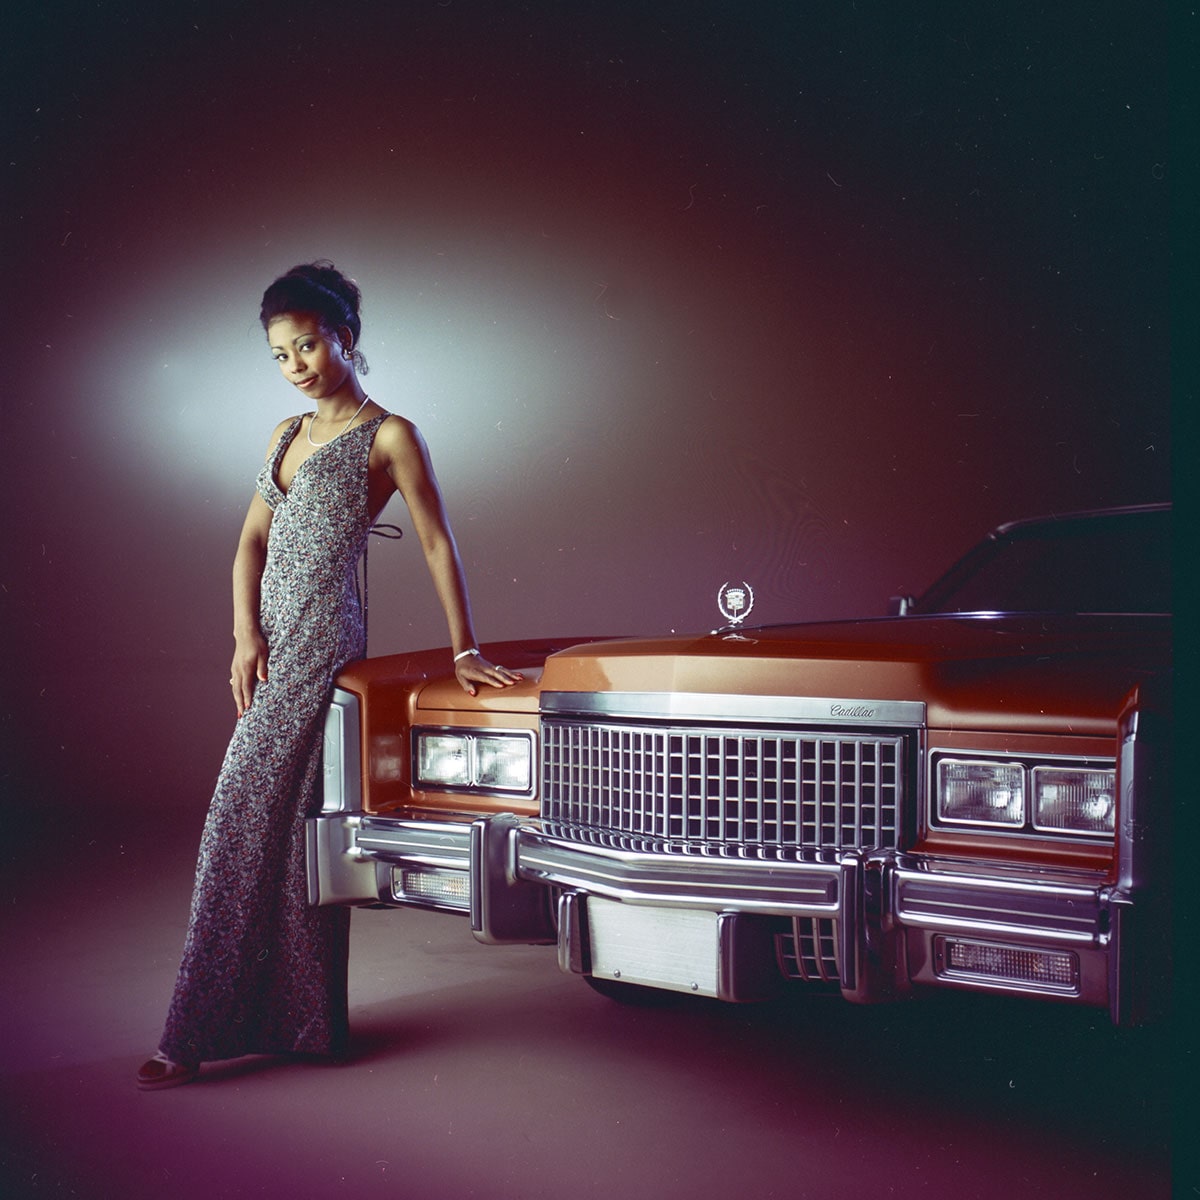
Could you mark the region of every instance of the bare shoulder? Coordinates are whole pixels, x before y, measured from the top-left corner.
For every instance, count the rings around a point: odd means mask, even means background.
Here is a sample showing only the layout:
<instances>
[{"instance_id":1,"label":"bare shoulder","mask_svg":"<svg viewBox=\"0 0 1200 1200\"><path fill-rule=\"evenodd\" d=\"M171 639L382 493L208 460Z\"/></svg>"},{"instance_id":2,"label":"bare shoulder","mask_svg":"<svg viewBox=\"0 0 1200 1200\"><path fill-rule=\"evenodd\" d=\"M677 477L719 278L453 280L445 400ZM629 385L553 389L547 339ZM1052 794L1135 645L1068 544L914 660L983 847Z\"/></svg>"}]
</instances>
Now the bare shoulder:
<instances>
[{"instance_id":1,"label":"bare shoulder","mask_svg":"<svg viewBox=\"0 0 1200 1200\"><path fill-rule=\"evenodd\" d=\"M381 423L376 435L377 440L381 438L388 443L397 445L416 440L421 440L421 435L415 424L407 418L390 412Z\"/></svg>"},{"instance_id":2,"label":"bare shoulder","mask_svg":"<svg viewBox=\"0 0 1200 1200\"><path fill-rule=\"evenodd\" d=\"M424 453L424 440L417 426L407 418L394 414L389 414L380 425L375 435L374 444L387 458L392 460L410 455L414 452Z\"/></svg>"}]
</instances>

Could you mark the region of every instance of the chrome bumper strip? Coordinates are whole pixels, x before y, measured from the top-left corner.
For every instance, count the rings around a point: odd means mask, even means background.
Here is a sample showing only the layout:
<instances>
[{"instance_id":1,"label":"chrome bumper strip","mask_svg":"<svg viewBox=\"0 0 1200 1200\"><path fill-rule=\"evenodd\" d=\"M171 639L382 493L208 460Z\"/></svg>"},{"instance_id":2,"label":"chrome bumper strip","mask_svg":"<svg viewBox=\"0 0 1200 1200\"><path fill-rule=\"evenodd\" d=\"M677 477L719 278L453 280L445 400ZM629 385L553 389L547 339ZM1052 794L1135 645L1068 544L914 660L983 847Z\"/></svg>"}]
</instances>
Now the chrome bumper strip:
<instances>
[{"instance_id":1,"label":"chrome bumper strip","mask_svg":"<svg viewBox=\"0 0 1200 1200\"><path fill-rule=\"evenodd\" d=\"M844 856L840 862L790 861L762 862L627 850L579 844L526 827L511 830L513 875L522 879L589 892L625 902L787 916L842 916L847 891L860 884L863 871L881 874L884 880L881 917L885 928L902 927L1095 946L1107 942L1109 922L1105 888L1099 883L1052 876L1038 882L1021 881L900 859L888 853Z\"/></svg>"},{"instance_id":2,"label":"chrome bumper strip","mask_svg":"<svg viewBox=\"0 0 1200 1200\"><path fill-rule=\"evenodd\" d=\"M1091 885L1057 879L1027 882L901 864L894 869L889 907L894 921L902 927L929 929L1081 945L1099 945L1108 935L1108 919L1099 882Z\"/></svg>"},{"instance_id":3,"label":"chrome bumper strip","mask_svg":"<svg viewBox=\"0 0 1200 1200\"><path fill-rule=\"evenodd\" d=\"M630 903L787 916L829 916L838 914L840 867L834 863L727 860L583 846L522 827L515 834L515 874L520 878L566 888L574 888Z\"/></svg>"},{"instance_id":4,"label":"chrome bumper strip","mask_svg":"<svg viewBox=\"0 0 1200 1200\"><path fill-rule=\"evenodd\" d=\"M401 861L408 865L467 870L470 863L470 823L410 821L383 817L363 817L354 835L352 852L361 857L379 858L388 861Z\"/></svg>"}]
</instances>

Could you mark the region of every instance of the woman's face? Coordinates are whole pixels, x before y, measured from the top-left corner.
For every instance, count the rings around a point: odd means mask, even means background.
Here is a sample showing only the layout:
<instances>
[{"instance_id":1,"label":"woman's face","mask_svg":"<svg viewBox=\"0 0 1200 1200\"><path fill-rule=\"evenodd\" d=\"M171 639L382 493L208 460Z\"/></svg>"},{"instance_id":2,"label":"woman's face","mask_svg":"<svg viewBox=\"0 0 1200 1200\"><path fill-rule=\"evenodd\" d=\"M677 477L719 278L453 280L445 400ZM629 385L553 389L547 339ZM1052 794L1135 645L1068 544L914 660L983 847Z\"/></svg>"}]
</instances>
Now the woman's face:
<instances>
[{"instance_id":1,"label":"woman's face","mask_svg":"<svg viewBox=\"0 0 1200 1200\"><path fill-rule=\"evenodd\" d=\"M326 332L316 314L302 313L285 313L273 319L268 325L268 339L272 355L279 365L284 378L307 396L316 398L329 397L341 389L353 373L353 364L343 356L344 345L337 335Z\"/></svg>"}]
</instances>

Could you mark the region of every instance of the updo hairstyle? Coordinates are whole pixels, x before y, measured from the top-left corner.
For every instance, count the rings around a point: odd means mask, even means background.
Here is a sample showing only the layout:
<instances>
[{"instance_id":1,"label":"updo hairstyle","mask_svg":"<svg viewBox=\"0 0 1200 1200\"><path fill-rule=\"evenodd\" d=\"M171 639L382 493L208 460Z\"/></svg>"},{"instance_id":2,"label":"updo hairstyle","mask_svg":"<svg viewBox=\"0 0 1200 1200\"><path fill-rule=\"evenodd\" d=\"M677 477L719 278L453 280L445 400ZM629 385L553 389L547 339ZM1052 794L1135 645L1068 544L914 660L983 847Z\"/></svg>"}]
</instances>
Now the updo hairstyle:
<instances>
[{"instance_id":1,"label":"updo hairstyle","mask_svg":"<svg viewBox=\"0 0 1200 1200\"><path fill-rule=\"evenodd\" d=\"M328 260L318 260L311 263L297 265L275 280L263 293L259 318L265 332L274 318L287 313L311 313L318 318L325 333L336 337L343 326L350 329L352 340L351 358L359 374L368 374L367 362L358 345L361 328L361 292L355 282L345 276Z\"/></svg>"}]
</instances>

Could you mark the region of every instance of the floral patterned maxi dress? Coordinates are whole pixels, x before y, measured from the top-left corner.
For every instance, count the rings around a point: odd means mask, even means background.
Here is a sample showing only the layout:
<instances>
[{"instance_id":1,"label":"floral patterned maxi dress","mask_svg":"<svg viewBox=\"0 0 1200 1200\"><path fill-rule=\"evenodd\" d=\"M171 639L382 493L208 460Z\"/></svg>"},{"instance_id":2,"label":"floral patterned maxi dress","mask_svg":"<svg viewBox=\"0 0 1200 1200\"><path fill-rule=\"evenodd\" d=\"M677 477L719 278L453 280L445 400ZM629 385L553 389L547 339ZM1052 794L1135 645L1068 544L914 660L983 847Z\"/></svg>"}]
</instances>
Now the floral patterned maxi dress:
<instances>
[{"instance_id":1,"label":"floral patterned maxi dress","mask_svg":"<svg viewBox=\"0 0 1200 1200\"><path fill-rule=\"evenodd\" d=\"M356 585L356 566L368 535L367 462L373 438L386 413L351 429L316 451L299 466L286 495L276 483L279 462L301 425L298 417L284 434L256 481L259 493L273 510L261 587L260 622L269 647L268 680L258 682L252 704L237 724L220 773L203 832L185 947L160 1049L175 1062L194 1063L257 1053L344 1054L348 1032L347 976L349 909L307 905L303 820L317 809L324 716L336 672L364 652L365 636Z\"/></svg>"}]
</instances>

